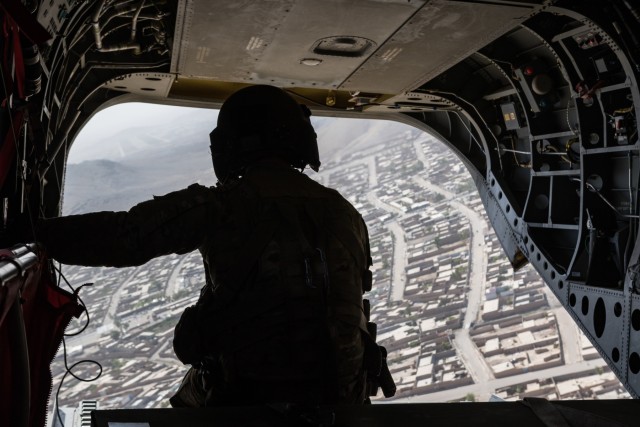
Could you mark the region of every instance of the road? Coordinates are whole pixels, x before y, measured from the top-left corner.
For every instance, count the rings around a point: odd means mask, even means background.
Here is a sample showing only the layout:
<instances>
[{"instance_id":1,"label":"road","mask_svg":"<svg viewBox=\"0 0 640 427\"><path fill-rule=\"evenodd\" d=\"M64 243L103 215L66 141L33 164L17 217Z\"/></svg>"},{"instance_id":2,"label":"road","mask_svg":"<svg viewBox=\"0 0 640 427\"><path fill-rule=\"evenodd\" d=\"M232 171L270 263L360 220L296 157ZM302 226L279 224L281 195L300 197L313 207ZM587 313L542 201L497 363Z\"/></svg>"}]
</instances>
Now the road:
<instances>
[{"instance_id":1,"label":"road","mask_svg":"<svg viewBox=\"0 0 640 427\"><path fill-rule=\"evenodd\" d=\"M376 188L378 184L377 176L376 159L375 155L371 155L367 160L368 164L369 189L372 190Z\"/></svg>"},{"instance_id":2,"label":"road","mask_svg":"<svg viewBox=\"0 0 640 427\"><path fill-rule=\"evenodd\" d=\"M179 289L179 275L181 271L181 268L184 263L189 257L183 256L175 266L171 273L169 278L167 284L165 291L165 296L169 297L176 293Z\"/></svg>"},{"instance_id":3,"label":"road","mask_svg":"<svg viewBox=\"0 0 640 427\"><path fill-rule=\"evenodd\" d=\"M470 375L476 384L481 387L484 393L493 391L488 389L489 382L495 378L490 368L487 364L483 356L470 337L468 329L459 329L454 331L454 339L452 343L456 350L456 354L460 357Z\"/></svg>"},{"instance_id":4,"label":"road","mask_svg":"<svg viewBox=\"0 0 640 427\"><path fill-rule=\"evenodd\" d=\"M406 244L404 232L396 220L387 224L389 230L393 236L394 245L393 249L392 278L391 294L390 297L391 301L401 301L404 297L404 291L406 284L406 279L405 268L407 263L406 250Z\"/></svg>"},{"instance_id":5,"label":"road","mask_svg":"<svg viewBox=\"0 0 640 427\"><path fill-rule=\"evenodd\" d=\"M454 200L456 195L427 181L422 177L413 178L420 185L444 196L448 202L470 220L472 231L472 239L470 259L471 269L469 276L471 284L468 297L468 304L464 322L466 329L473 322L478 321L478 314L481 308L482 298L486 283L486 276L487 256L484 250L484 235L487 224L481 215L464 205ZM549 288L545 285L544 289L552 311L556 317L558 325L563 325L559 329L565 363L570 364L576 363L582 360L580 339L578 329L573 320ZM418 158L424 162L425 169L428 170L428 160L417 142L416 149Z\"/></svg>"},{"instance_id":6,"label":"road","mask_svg":"<svg viewBox=\"0 0 640 427\"><path fill-rule=\"evenodd\" d=\"M486 390L495 390L517 384L534 381L543 378L547 378L590 371L599 367L601 368L606 367L606 362L601 359L595 359L593 360L585 361L569 366L563 365L542 370L534 371L502 378L490 380L485 384L473 384L452 389L428 394L403 398L397 400L397 402L410 403L445 402L462 399L469 393L473 393L478 401L486 402L490 397Z\"/></svg>"},{"instance_id":7,"label":"road","mask_svg":"<svg viewBox=\"0 0 640 427\"><path fill-rule=\"evenodd\" d=\"M129 282L135 277L141 267L136 267L120 284L116 290L110 295L109 306L98 328L90 332L85 332L80 335L67 339L67 347L77 346L80 345L85 346L90 345L96 342L102 337L108 334L111 330L115 329L114 321L123 289L128 286ZM141 325L147 323L151 325L158 322L152 320L151 313L144 312L128 320L128 322L137 325ZM170 288L169 283L166 288ZM179 265L175 267L178 269Z\"/></svg>"},{"instance_id":8,"label":"road","mask_svg":"<svg viewBox=\"0 0 640 427\"><path fill-rule=\"evenodd\" d=\"M455 200L457 195L428 181L422 175L413 179L420 186L443 196L450 205L465 216L469 221L471 229L471 235L469 261L467 305L463 320L464 328L455 330L453 344L471 376L480 389L479 393L483 395L490 394L489 382L495 378L484 357L471 338L469 332L470 325L478 320L482 305L486 282L486 273L488 261L484 243L485 234L487 230L486 222L482 216L465 205ZM420 142L414 144L418 160L423 163L425 171L429 172L429 161L425 155Z\"/></svg>"},{"instance_id":9,"label":"road","mask_svg":"<svg viewBox=\"0 0 640 427\"><path fill-rule=\"evenodd\" d=\"M386 203L379 199L375 191L373 190L367 194L367 200L375 207L382 210L393 213L397 215L402 215L405 213L401 209Z\"/></svg>"},{"instance_id":10,"label":"road","mask_svg":"<svg viewBox=\"0 0 640 427\"><path fill-rule=\"evenodd\" d=\"M391 284L390 301L399 301L403 299L406 282L405 268L407 263L406 250L406 242L404 232L396 220L387 223L387 226L393 237L393 259L391 265ZM375 189L378 185L375 155L370 156L360 160L366 162L368 169L369 191L367 195L367 200L374 206L379 209L399 215L404 215L403 211L380 200L377 196Z\"/></svg>"},{"instance_id":11,"label":"road","mask_svg":"<svg viewBox=\"0 0 640 427\"><path fill-rule=\"evenodd\" d=\"M101 324L113 323L115 314L117 310L122 292L122 291L135 276L140 268L141 267L136 267L127 278L123 281L121 283L117 290L114 291L111 295L108 308L104 318Z\"/></svg>"},{"instance_id":12,"label":"road","mask_svg":"<svg viewBox=\"0 0 640 427\"><path fill-rule=\"evenodd\" d=\"M486 274L488 262L484 241L487 229L485 221L483 217L459 202L451 202L451 205L464 215L469 220L471 228L470 256L469 286L468 303L463 324L468 328L471 323L478 321L486 285Z\"/></svg>"},{"instance_id":13,"label":"road","mask_svg":"<svg viewBox=\"0 0 640 427\"><path fill-rule=\"evenodd\" d=\"M391 265L391 284L390 301L399 301L403 299L406 280L405 268L407 264L405 235L403 230L396 220L392 220L386 224L393 237L393 259ZM379 209L399 215L404 215L403 211L380 200L377 196L375 190L371 190L367 195L368 201L374 206ZM369 176L372 176L372 167L375 174L375 161L369 161ZM371 177L368 183L372 183Z\"/></svg>"},{"instance_id":14,"label":"road","mask_svg":"<svg viewBox=\"0 0 640 427\"><path fill-rule=\"evenodd\" d=\"M454 347L458 350L457 354L461 357L474 381L479 384L485 384L494 377L492 371L487 365L482 354L473 342L469 334L470 325L478 320L482 304L486 282L487 256L485 251L484 238L486 231L486 224L483 217L466 206L454 200L455 195L448 191L427 181L421 177L415 177L414 181L423 187L442 195L446 198L450 205L463 214L469 221L471 228L471 235L469 261L470 268L468 275L469 284L467 298L467 305L463 320L464 328L455 331Z\"/></svg>"},{"instance_id":15,"label":"road","mask_svg":"<svg viewBox=\"0 0 640 427\"><path fill-rule=\"evenodd\" d=\"M470 338L468 329L472 322L476 322L482 306L482 296L485 290L486 282L487 255L484 249L484 237L487 227L485 219L479 214L456 200L456 195L449 191L433 184L422 177L417 177L413 179L421 186L444 196L450 205L467 217L470 222L472 234L470 257L469 288L467 307L463 323L465 328L455 331L455 338L453 343L475 382L472 392L479 395L481 401L487 400L494 389L503 385L495 385L507 382L513 384L519 383L522 376L515 376L511 382L511 378L496 380L492 372L484 360L482 355ZM578 372L585 366L591 366L582 361L580 337L577 326L549 288L545 285L544 289L552 311L556 316L563 351L564 363L571 366L563 366L556 368L551 368L561 373ZM423 162L426 172L430 163L424 154L420 144L416 141L415 146L418 159ZM429 400L423 401L440 401L448 399L436 397L441 393L446 397L448 392L441 392L429 395ZM523 374L535 378L544 375L539 370L538 373ZM460 389L450 392L461 396L467 393ZM605 366L605 362L599 361L597 366Z\"/></svg>"},{"instance_id":16,"label":"road","mask_svg":"<svg viewBox=\"0 0 640 427\"><path fill-rule=\"evenodd\" d=\"M560 303L555 295L549 287L545 285L544 290L550 307L550 311L556 316L557 324L559 325L558 329L561 341L564 358L566 364L571 364L576 363L582 360L581 348L582 348L578 327L565 308Z\"/></svg>"},{"instance_id":17,"label":"road","mask_svg":"<svg viewBox=\"0 0 640 427\"><path fill-rule=\"evenodd\" d=\"M152 355L149 359L155 362L162 363L166 365L175 366L184 366L180 361L175 358L164 358L159 355L166 350L166 348L172 344L171 340L166 339L160 346L158 346Z\"/></svg>"}]
</instances>

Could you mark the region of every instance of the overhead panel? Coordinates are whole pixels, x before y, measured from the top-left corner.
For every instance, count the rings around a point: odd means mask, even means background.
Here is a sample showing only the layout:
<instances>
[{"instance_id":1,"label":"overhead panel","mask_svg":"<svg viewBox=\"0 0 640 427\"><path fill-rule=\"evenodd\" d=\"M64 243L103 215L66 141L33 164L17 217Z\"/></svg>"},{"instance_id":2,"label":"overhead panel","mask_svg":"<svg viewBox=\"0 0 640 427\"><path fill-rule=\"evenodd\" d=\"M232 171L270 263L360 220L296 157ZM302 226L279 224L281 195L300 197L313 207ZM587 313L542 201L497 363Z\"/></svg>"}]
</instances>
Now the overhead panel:
<instances>
[{"instance_id":1,"label":"overhead panel","mask_svg":"<svg viewBox=\"0 0 640 427\"><path fill-rule=\"evenodd\" d=\"M167 96L172 85L175 79L174 75L167 73L131 73L116 77L104 83L103 87L108 89L141 95L147 97L159 97L163 98Z\"/></svg>"},{"instance_id":2,"label":"overhead panel","mask_svg":"<svg viewBox=\"0 0 640 427\"><path fill-rule=\"evenodd\" d=\"M216 2L215 7L207 0L196 0L184 4L182 29L183 38L178 47L178 57L173 70L184 76L235 82L276 84L282 86L293 85L303 87L337 87L406 22L426 2L399 0L394 1L338 0L317 2L313 0Z\"/></svg>"},{"instance_id":3,"label":"overhead panel","mask_svg":"<svg viewBox=\"0 0 640 427\"><path fill-rule=\"evenodd\" d=\"M473 2L434 0L427 4L404 26L387 41L369 60L344 82L341 89L383 93L399 93L411 90L430 80L524 21L534 11L535 5L513 6Z\"/></svg>"}]
</instances>

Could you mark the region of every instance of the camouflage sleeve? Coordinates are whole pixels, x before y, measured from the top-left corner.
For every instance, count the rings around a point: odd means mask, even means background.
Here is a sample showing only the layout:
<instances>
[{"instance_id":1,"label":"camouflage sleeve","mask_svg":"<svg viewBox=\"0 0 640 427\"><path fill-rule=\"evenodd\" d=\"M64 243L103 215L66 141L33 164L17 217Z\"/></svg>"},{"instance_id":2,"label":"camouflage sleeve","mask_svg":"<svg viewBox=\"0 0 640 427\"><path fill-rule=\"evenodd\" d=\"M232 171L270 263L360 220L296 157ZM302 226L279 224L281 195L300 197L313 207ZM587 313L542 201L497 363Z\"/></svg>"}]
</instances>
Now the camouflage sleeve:
<instances>
[{"instance_id":1,"label":"camouflage sleeve","mask_svg":"<svg viewBox=\"0 0 640 427\"><path fill-rule=\"evenodd\" d=\"M216 215L216 199L214 191L199 185L193 185L186 189L170 193L136 205L129 212L100 212L42 220L38 224L38 239L44 246L51 257L63 263L90 266L113 266L118 267L140 265L155 257L172 253L183 254L198 248L204 243L209 234L210 226Z\"/></svg>"}]
</instances>

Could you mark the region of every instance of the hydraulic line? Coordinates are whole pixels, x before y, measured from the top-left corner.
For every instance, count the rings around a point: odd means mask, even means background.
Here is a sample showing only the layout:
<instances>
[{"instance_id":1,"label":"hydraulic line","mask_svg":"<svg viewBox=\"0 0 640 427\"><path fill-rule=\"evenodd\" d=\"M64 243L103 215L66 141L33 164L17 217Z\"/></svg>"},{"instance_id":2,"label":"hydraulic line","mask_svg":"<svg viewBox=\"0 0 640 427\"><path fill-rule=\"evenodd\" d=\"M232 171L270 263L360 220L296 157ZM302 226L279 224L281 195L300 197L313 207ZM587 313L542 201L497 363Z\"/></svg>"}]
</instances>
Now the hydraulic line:
<instances>
[{"instance_id":1,"label":"hydraulic line","mask_svg":"<svg viewBox=\"0 0 640 427\"><path fill-rule=\"evenodd\" d=\"M145 0L141 0L141 1L132 19L131 40L132 42L135 41L137 32L137 24L138 18L145 3Z\"/></svg>"},{"instance_id":2,"label":"hydraulic line","mask_svg":"<svg viewBox=\"0 0 640 427\"><path fill-rule=\"evenodd\" d=\"M97 7L92 18L92 22L91 22L93 30L95 41L96 48L98 49L102 48L102 39L101 34L100 24L99 20L107 0L101 0Z\"/></svg>"}]
</instances>

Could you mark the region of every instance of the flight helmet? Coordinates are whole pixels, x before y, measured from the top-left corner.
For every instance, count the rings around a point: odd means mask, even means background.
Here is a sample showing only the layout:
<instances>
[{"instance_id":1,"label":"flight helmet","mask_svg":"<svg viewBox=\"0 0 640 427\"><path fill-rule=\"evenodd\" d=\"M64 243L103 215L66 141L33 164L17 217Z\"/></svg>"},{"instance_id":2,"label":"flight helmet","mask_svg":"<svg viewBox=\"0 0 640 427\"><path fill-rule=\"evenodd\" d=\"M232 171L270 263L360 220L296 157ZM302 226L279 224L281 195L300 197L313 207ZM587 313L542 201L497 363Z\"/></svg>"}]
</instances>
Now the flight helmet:
<instances>
[{"instance_id":1,"label":"flight helmet","mask_svg":"<svg viewBox=\"0 0 640 427\"><path fill-rule=\"evenodd\" d=\"M280 88L266 85L257 85L244 88L231 95L222 106L218 115L217 126L210 134L212 160L216 175L221 183L242 176L249 165L262 158L275 156L285 160L294 167L302 169L308 165L317 172L320 166L316 134L309 119L311 112L305 105L298 104L290 95Z\"/></svg>"}]
</instances>

